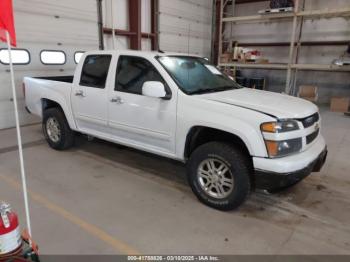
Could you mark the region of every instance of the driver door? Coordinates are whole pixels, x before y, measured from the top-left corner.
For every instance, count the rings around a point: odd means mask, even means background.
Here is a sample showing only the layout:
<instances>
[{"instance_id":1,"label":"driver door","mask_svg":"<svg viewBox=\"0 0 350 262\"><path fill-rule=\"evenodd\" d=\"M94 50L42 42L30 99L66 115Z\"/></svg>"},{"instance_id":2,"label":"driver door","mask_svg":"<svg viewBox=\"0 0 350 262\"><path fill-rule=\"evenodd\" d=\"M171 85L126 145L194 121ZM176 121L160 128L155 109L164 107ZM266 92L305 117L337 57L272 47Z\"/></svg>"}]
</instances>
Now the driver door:
<instances>
[{"instance_id":1,"label":"driver door","mask_svg":"<svg viewBox=\"0 0 350 262\"><path fill-rule=\"evenodd\" d=\"M147 151L160 153L164 155L175 155L175 149L176 113L176 98L174 97L167 100L160 98L149 97L142 94L142 87L145 82L152 81L160 81L167 86L161 75L154 65L145 58L133 56L120 56L118 62L116 73L115 87L110 90L108 108L109 106L109 124L111 135L116 139ZM171 93L169 88L167 87L169 93Z\"/></svg>"}]
</instances>

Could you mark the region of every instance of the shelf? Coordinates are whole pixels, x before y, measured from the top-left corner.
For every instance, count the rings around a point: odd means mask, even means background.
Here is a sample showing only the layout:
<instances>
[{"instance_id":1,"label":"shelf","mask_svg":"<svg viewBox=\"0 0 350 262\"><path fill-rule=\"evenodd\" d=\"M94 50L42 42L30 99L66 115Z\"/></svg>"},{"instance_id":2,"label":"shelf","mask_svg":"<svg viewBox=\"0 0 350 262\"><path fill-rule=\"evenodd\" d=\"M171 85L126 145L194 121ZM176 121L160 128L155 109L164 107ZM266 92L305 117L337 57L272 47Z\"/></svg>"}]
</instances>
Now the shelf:
<instances>
[{"instance_id":1,"label":"shelf","mask_svg":"<svg viewBox=\"0 0 350 262\"><path fill-rule=\"evenodd\" d=\"M301 17L310 18L322 18L339 17L350 16L350 8L343 8L339 9L331 9L317 10L303 11L297 12L297 16Z\"/></svg>"},{"instance_id":2,"label":"shelf","mask_svg":"<svg viewBox=\"0 0 350 262\"><path fill-rule=\"evenodd\" d=\"M263 15L240 16L234 17L226 17L221 20L224 22L238 22L261 21L273 19L293 18L295 15L299 17L312 18L320 18L341 17L350 16L350 8L342 8L340 9L331 9L317 10L313 10L301 11L296 13L292 12L279 13Z\"/></svg>"},{"instance_id":3,"label":"shelf","mask_svg":"<svg viewBox=\"0 0 350 262\"><path fill-rule=\"evenodd\" d=\"M350 42L350 40L345 41L341 40L343 41L308 41L300 42L301 46L347 46ZM259 42L253 43L255 42L250 43L248 42L246 43L238 43L239 48L240 47L263 47L290 46L290 42ZM225 42L232 42L230 41L222 41ZM297 44L299 43L295 43L295 47Z\"/></svg>"},{"instance_id":4,"label":"shelf","mask_svg":"<svg viewBox=\"0 0 350 262\"><path fill-rule=\"evenodd\" d=\"M350 72L350 66L343 66L320 64L292 64L291 67L293 69L303 70L322 71L341 72Z\"/></svg>"},{"instance_id":5,"label":"shelf","mask_svg":"<svg viewBox=\"0 0 350 262\"><path fill-rule=\"evenodd\" d=\"M280 63L282 64L274 63L276 64L270 63L260 63L262 64L256 63L220 63L219 66L228 67L237 67L246 68L265 69L275 69L284 70L288 68L288 66L289 65Z\"/></svg>"},{"instance_id":6,"label":"shelf","mask_svg":"<svg viewBox=\"0 0 350 262\"><path fill-rule=\"evenodd\" d=\"M304 70L317 71L321 71L342 72L350 72L350 66L339 66L335 65L317 64L293 64L289 67L292 69ZM262 69L269 69L282 70L286 70L289 68L288 64L276 63L261 63L263 64L255 63L220 63L219 66L226 67L237 67L241 68Z\"/></svg>"},{"instance_id":7,"label":"shelf","mask_svg":"<svg viewBox=\"0 0 350 262\"><path fill-rule=\"evenodd\" d=\"M221 20L224 22L242 22L257 21L261 20L259 21L274 19L288 18L292 18L294 17L294 13L292 12L288 12L290 13L280 13L264 15L258 15L244 16L230 17L226 17Z\"/></svg>"},{"instance_id":8,"label":"shelf","mask_svg":"<svg viewBox=\"0 0 350 262\"><path fill-rule=\"evenodd\" d=\"M235 70L239 68L254 69L277 70L286 70L286 80L285 93L292 94L297 82L297 75L293 74L298 70L303 71L338 72L350 72L350 66L340 66L328 64L297 64L296 62L301 52L294 51L306 46L347 46L350 40L345 40L306 41L302 41L302 29L304 21L315 19L325 19L338 17L345 18L350 18L350 6L348 5L341 8L332 9L327 7L320 10L309 10L299 11L303 0L294 0L295 6L295 10L291 12L270 13L264 14L257 14L245 16L235 16L231 14L226 17L222 16L225 9L225 5L230 4L234 5L238 3L259 2L262 0L238 0L234 1L226 0L220 0L216 10L217 14L220 18L218 26L218 50L218 56L220 59L224 47L223 43L232 43L233 36L232 31L228 39L223 40L223 31L225 23L262 23L287 22L292 24L290 35L290 39L288 39L284 42L278 42L272 43L268 42L252 43L238 43L238 46L245 47L289 47L288 63L247 63L241 62L219 63L219 66L231 68Z\"/></svg>"}]
</instances>

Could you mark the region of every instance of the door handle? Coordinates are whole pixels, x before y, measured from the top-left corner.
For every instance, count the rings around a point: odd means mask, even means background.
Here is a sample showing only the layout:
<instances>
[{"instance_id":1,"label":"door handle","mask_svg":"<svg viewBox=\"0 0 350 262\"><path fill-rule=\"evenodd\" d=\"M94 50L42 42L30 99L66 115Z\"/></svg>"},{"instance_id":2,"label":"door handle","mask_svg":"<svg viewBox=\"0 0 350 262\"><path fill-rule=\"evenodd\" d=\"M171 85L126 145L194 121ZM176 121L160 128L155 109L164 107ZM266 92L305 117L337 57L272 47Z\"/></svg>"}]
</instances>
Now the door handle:
<instances>
[{"instance_id":1,"label":"door handle","mask_svg":"<svg viewBox=\"0 0 350 262\"><path fill-rule=\"evenodd\" d=\"M115 97L110 100L112 103L120 104L123 104L124 102L121 97Z\"/></svg>"},{"instance_id":2,"label":"door handle","mask_svg":"<svg viewBox=\"0 0 350 262\"><path fill-rule=\"evenodd\" d=\"M85 97L84 92L81 90L79 90L75 92L75 96Z\"/></svg>"}]
</instances>

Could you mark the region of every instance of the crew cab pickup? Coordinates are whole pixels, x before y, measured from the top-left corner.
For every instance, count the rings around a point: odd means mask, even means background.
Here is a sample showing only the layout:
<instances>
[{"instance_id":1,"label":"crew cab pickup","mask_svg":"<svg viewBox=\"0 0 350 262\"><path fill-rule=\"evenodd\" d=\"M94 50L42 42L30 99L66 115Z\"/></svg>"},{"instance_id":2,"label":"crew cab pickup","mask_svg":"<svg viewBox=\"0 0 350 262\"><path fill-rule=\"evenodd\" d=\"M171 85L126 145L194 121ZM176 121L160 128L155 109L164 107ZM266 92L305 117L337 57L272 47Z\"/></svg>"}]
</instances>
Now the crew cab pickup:
<instances>
[{"instance_id":1,"label":"crew cab pickup","mask_svg":"<svg viewBox=\"0 0 350 262\"><path fill-rule=\"evenodd\" d=\"M319 172L327 157L326 143L320 132L320 116L318 108L308 101L282 94L245 88L238 84L207 61L200 57L173 53L130 51L96 51L85 53L77 66L75 76L47 77L24 77L24 85L26 106L29 112L42 117L43 131L49 145L55 150L63 150L73 146L75 134L80 133L159 155L186 163L188 180L193 191L200 201L214 208L222 210L231 210L241 205L247 197L251 189L275 190L292 186L313 172Z\"/></svg>"}]
</instances>

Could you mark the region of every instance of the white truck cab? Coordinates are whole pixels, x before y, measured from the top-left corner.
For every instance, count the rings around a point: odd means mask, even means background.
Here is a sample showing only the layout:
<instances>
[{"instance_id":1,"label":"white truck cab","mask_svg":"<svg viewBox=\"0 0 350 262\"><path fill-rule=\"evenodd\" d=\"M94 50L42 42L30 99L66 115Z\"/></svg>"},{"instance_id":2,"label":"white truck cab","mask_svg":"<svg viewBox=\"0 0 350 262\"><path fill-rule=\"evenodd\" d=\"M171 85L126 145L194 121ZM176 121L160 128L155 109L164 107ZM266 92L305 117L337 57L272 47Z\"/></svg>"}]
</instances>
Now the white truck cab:
<instances>
[{"instance_id":1,"label":"white truck cab","mask_svg":"<svg viewBox=\"0 0 350 262\"><path fill-rule=\"evenodd\" d=\"M252 188L272 190L286 187L296 184L312 172L320 171L326 159L327 153L326 144L320 132L320 116L317 107L308 101L286 95L244 88L232 80L203 58L189 55L171 53L132 51L94 51L85 53L77 67L74 76L48 77L24 77L27 110L42 117L44 134L50 146L59 151L73 146L75 132L81 133L181 161L187 163L188 177L189 184L199 200L212 207L222 210L234 209L243 203Z\"/></svg>"}]
</instances>

